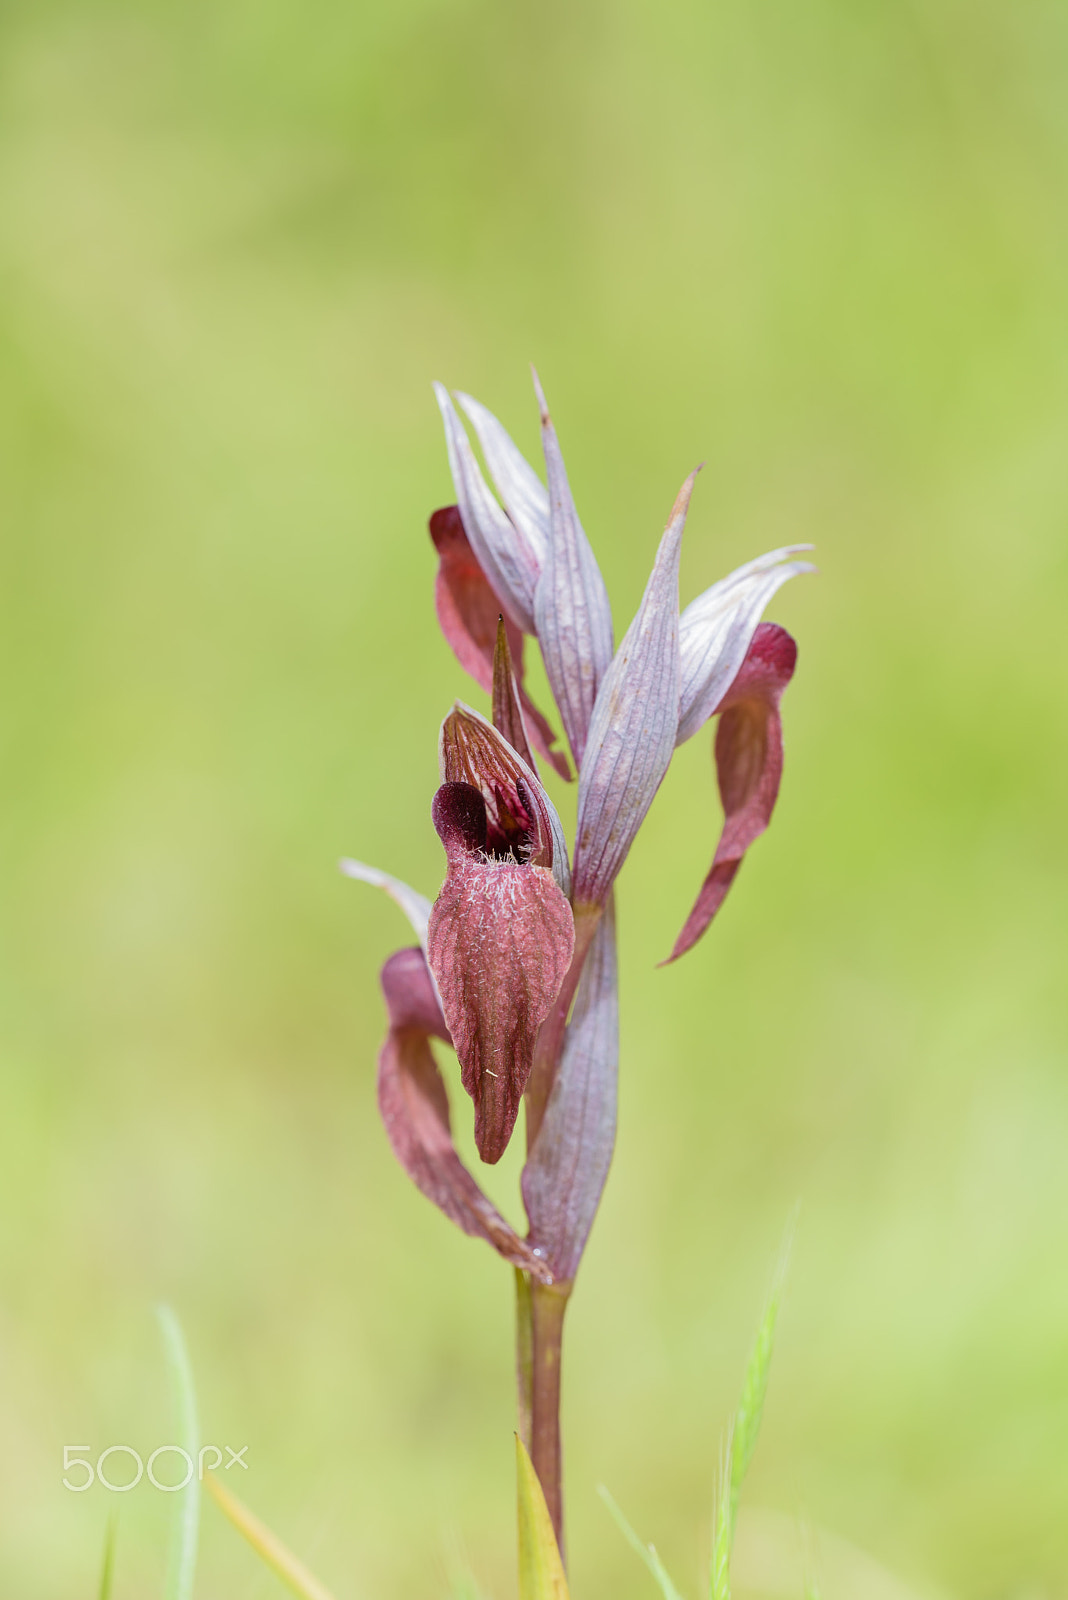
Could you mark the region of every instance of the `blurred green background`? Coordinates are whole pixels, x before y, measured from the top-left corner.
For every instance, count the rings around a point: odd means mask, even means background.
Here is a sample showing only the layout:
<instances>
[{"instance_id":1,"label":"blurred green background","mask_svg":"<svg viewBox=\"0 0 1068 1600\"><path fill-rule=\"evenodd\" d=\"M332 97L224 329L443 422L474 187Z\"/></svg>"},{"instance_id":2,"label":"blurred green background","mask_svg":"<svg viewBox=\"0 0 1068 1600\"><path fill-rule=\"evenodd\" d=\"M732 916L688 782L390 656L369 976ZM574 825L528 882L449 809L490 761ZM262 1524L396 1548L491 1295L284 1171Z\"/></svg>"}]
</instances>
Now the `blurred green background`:
<instances>
[{"instance_id":1,"label":"blurred green background","mask_svg":"<svg viewBox=\"0 0 1068 1600\"><path fill-rule=\"evenodd\" d=\"M675 968L657 972L710 859L718 818L707 735L680 753L620 885L624 1043L617 1161L571 1311L565 1383L572 1580L577 1599L653 1592L594 1493L601 1480L694 1594L721 1442L786 1215L800 1196L800 1227L739 1557L738 1594L800 1594L802 1563L783 1551L804 1521L829 1600L918 1595L1055 1600L1068 1594L1068 1084L1064 1023L1065 537L1068 513L1068 9L1052 0L547 0L305 0L9 0L0 23L0 401L3 442L3 1025L0 1571L4 1596L48 1600L93 1593L107 1512L120 1505L118 1600L161 1595L169 1501L143 1484L126 1499L61 1488L64 1443L156 1445L174 1434L153 1304L166 1298L182 1316L198 1375L205 1437L250 1448L240 1492L344 1599L433 1600L469 1566L495 1600L514 1593L510 1275L424 1203L392 1161L374 1106L379 964L408 934L389 902L337 875L336 857L354 852L434 892L442 860L429 820L438 719L466 684L434 626L428 512L451 497L432 378L471 390L537 451L527 362L538 364L623 632L679 482L704 459L684 554L684 600L737 563L784 541L814 540L823 575L790 584L769 611L800 639L779 811L704 944ZM278 1585L207 1505L199 1596L270 1600ZM517 1163L508 1157L491 1186L515 1215Z\"/></svg>"}]
</instances>

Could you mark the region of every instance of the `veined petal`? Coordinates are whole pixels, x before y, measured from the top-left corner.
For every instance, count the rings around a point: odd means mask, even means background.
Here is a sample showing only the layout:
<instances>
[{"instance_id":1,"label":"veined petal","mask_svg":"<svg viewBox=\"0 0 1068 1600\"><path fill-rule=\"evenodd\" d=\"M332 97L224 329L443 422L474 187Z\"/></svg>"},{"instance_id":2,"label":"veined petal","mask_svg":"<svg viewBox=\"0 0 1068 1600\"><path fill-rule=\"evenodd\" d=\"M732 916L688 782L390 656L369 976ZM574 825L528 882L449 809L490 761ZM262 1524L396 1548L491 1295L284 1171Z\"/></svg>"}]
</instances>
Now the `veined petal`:
<instances>
[{"instance_id":1,"label":"veined petal","mask_svg":"<svg viewBox=\"0 0 1068 1600\"><path fill-rule=\"evenodd\" d=\"M372 866L351 858L342 858L339 864L341 872L348 877L382 889L399 907L408 919L425 953L426 947L427 927L432 904L427 898L402 881Z\"/></svg>"},{"instance_id":2,"label":"veined petal","mask_svg":"<svg viewBox=\"0 0 1068 1600\"><path fill-rule=\"evenodd\" d=\"M504 607L479 564L465 532L458 507L450 506L434 511L428 526L440 560L435 583L435 606L439 624L459 663L487 693L492 693L494 678L493 666L499 620L503 620L524 717L531 741L566 781L572 778L566 754L552 748L558 736L530 699L523 686L524 661L523 634L509 616L502 616Z\"/></svg>"},{"instance_id":3,"label":"veined petal","mask_svg":"<svg viewBox=\"0 0 1068 1600\"><path fill-rule=\"evenodd\" d=\"M541 411L542 435L549 487L550 523L548 544L534 598L536 630L549 680L576 763L581 763L598 689L612 659L613 639L611 612L606 589L595 557L577 515L560 449L537 374L533 377Z\"/></svg>"},{"instance_id":4,"label":"veined petal","mask_svg":"<svg viewBox=\"0 0 1068 1600\"><path fill-rule=\"evenodd\" d=\"M539 576L539 561L525 534L508 518L486 484L465 431L445 387L439 383L433 385L444 422L449 460L464 528L479 563L514 623L526 633L534 633L534 596Z\"/></svg>"},{"instance_id":5,"label":"veined petal","mask_svg":"<svg viewBox=\"0 0 1068 1600\"><path fill-rule=\"evenodd\" d=\"M811 562L788 559L811 546L799 545L774 550L736 569L726 578L714 584L684 610L680 619L680 651L682 666L678 744L685 742L713 714L740 668L762 613L774 594L792 576L816 570Z\"/></svg>"},{"instance_id":6,"label":"veined petal","mask_svg":"<svg viewBox=\"0 0 1068 1600\"><path fill-rule=\"evenodd\" d=\"M613 1152L616 1127L618 1043L618 984L614 911L611 898L596 930L580 980L552 1092L532 1150L522 1173L522 1193L530 1224L530 1242L560 1281L574 1278L602 1194Z\"/></svg>"},{"instance_id":7,"label":"veined petal","mask_svg":"<svg viewBox=\"0 0 1068 1600\"><path fill-rule=\"evenodd\" d=\"M601 685L590 728L588 747L580 770L573 900L577 903L603 904L666 772L674 749L679 710L680 664L678 637L678 574L682 535L695 477L692 473L679 492L640 606Z\"/></svg>"},{"instance_id":8,"label":"veined petal","mask_svg":"<svg viewBox=\"0 0 1068 1600\"><path fill-rule=\"evenodd\" d=\"M392 1025L379 1057L377 1093L380 1111L393 1152L419 1189L468 1235L485 1239L502 1257L547 1282L549 1268L496 1210L457 1155L451 1135L447 1094L428 1042L431 1035L449 1040L422 952L414 948L397 952L383 967L382 984Z\"/></svg>"},{"instance_id":9,"label":"veined petal","mask_svg":"<svg viewBox=\"0 0 1068 1600\"><path fill-rule=\"evenodd\" d=\"M748 848L768 825L777 798L782 774L783 754L780 699L794 672L798 648L790 635L777 625L761 623L756 629L743 664L722 702L715 742L717 773L725 820L711 868L668 960L673 961L688 950L703 934L725 898Z\"/></svg>"},{"instance_id":10,"label":"veined petal","mask_svg":"<svg viewBox=\"0 0 1068 1600\"><path fill-rule=\"evenodd\" d=\"M483 1161L496 1162L508 1143L531 1068L538 1029L554 1003L568 970L574 946L574 925L570 906L547 869L489 858L479 850L479 806L483 831L486 809L479 789L449 781L436 794L432 816L449 858L446 880L430 915L427 956L441 995L444 1014L461 1063L463 1085L476 1104L475 1137Z\"/></svg>"},{"instance_id":11,"label":"veined petal","mask_svg":"<svg viewBox=\"0 0 1068 1600\"><path fill-rule=\"evenodd\" d=\"M550 513L548 491L497 418L477 400L461 391L455 395L474 429L495 486L512 522L522 530L539 563L543 561L548 546Z\"/></svg>"},{"instance_id":12,"label":"veined petal","mask_svg":"<svg viewBox=\"0 0 1068 1600\"><path fill-rule=\"evenodd\" d=\"M537 776L499 730L473 709L458 700L442 725L439 742L439 763L442 782L471 784L481 792L489 812L489 825L510 842L515 829L512 819L526 813L536 825L536 837L528 838L526 860L535 865L549 868L564 895L570 895L571 876L564 830L556 809Z\"/></svg>"}]
</instances>

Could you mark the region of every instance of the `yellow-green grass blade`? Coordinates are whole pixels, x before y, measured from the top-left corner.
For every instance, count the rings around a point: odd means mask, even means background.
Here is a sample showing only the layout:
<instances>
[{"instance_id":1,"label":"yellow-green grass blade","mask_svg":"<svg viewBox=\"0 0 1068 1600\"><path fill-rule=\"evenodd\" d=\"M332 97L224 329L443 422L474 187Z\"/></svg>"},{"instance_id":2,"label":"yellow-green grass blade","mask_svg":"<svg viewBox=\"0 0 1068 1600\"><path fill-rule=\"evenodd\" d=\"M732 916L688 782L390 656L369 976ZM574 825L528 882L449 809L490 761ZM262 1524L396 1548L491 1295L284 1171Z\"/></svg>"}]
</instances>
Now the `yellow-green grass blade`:
<instances>
[{"instance_id":1,"label":"yellow-green grass blade","mask_svg":"<svg viewBox=\"0 0 1068 1600\"><path fill-rule=\"evenodd\" d=\"M777 1320L796 1223L796 1207L788 1223L762 1319L748 1359L740 1400L730 1428L720 1479L720 1488L714 1524L711 1582L712 1600L730 1600L730 1562L741 1490L757 1442L765 1403Z\"/></svg>"},{"instance_id":2,"label":"yellow-green grass blade","mask_svg":"<svg viewBox=\"0 0 1068 1600\"><path fill-rule=\"evenodd\" d=\"M617 1503L604 1485L600 1485L598 1492L623 1535L648 1568L659 1587L664 1600L682 1600L664 1566L654 1545L644 1543L630 1525Z\"/></svg>"},{"instance_id":3,"label":"yellow-green grass blade","mask_svg":"<svg viewBox=\"0 0 1068 1600\"><path fill-rule=\"evenodd\" d=\"M277 1537L234 1495L220 1483L212 1472L204 1478L207 1489L224 1514L277 1576L302 1600L333 1600L331 1593Z\"/></svg>"},{"instance_id":4,"label":"yellow-green grass blade","mask_svg":"<svg viewBox=\"0 0 1068 1600\"><path fill-rule=\"evenodd\" d=\"M730 1560L734 1530L731 1508L730 1488L733 1458L732 1437L728 1434L719 1473L719 1489L717 1497L714 1520L710 1589L712 1600L730 1600Z\"/></svg>"},{"instance_id":5,"label":"yellow-green grass blade","mask_svg":"<svg viewBox=\"0 0 1068 1600\"><path fill-rule=\"evenodd\" d=\"M542 1489L524 1445L516 1435L518 1498L519 1600L569 1600L568 1585L554 1531Z\"/></svg>"},{"instance_id":6,"label":"yellow-green grass blade","mask_svg":"<svg viewBox=\"0 0 1068 1600\"><path fill-rule=\"evenodd\" d=\"M108 1521L105 1537L104 1553L98 1594L99 1600L111 1600L114 1571L114 1564L117 1528L117 1517L113 1514Z\"/></svg>"},{"instance_id":7,"label":"yellow-green grass blade","mask_svg":"<svg viewBox=\"0 0 1068 1600\"><path fill-rule=\"evenodd\" d=\"M178 1419L178 1440L193 1464L193 1471L188 1484L176 1493L175 1521L166 1589L167 1600L192 1600L198 1544L200 1503L198 1473L200 1440L195 1390L191 1365L181 1326L173 1310L168 1305L160 1305L157 1312L165 1347Z\"/></svg>"}]
</instances>

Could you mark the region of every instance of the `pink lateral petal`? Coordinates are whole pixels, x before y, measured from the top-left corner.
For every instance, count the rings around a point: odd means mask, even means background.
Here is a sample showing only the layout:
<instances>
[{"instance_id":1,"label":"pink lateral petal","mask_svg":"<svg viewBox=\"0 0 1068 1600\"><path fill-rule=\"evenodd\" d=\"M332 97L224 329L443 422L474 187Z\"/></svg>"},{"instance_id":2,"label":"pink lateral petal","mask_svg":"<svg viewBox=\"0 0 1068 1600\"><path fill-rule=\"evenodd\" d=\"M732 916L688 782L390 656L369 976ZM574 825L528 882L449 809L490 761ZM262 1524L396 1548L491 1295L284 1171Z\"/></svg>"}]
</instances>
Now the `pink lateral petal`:
<instances>
[{"instance_id":1,"label":"pink lateral petal","mask_svg":"<svg viewBox=\"0 0 1068 1600\"><path fill-rule=\"evenodd\" d=\"M566 782L573 776L565 753L552 748L558 736L523 689L523 634L507 615L477 559L464 530L458 507L450 506L434 511L428 527L440 560L435 585L435 607L440 626L459 663L487 694L492 694L498 622L502 617L520 700L532 742Z\"/></svg>"},{"instance_id":2,"label":"pink lateral petal","mask_svg":"<svg viewBox=\"0 0 1068 1600\"><path fill-rule=\"evenodd\" d=\"M445 784L434 799L434 819L448 856L448 875L429 918L428 956L442 999L443 1010L461 1063L463 1085L476 1104L475 1137L482 1160L495 1163L508 1144L531 1068L538 1029L552 1007L569 968L574 946L574 925L570 905L546 868L488 859L471 847L475 822L460 784Z\"/></svg>"},{"instance_id":3,"label":"pink lateral petal","mask_svg":"<svg viewBox=\"0 0 1068 1600\"><path fill-rule=\"evenodd\" d=\"M506 1260L546 1281L550 1271L496 1210L458 1156L452 1139L446 1090L429 1045L429 1036L448 1037L422 952L415 948L398 951L384 966L381 980L392 1025L380 1054L377 1087L379 1109L393 1153L420 1191L469 1236L483 1238Z\"/></svg>"},{"instance_id":4,"label":"pink lateral petal","mask_svg":"<svg viewBox=\"0 0 1068 1600\"><path fill-rule=\"evenodd\" d=\"M717 709L721 717L714 742L717 773L725 820L711 868L665 965L686 953L703 934L722 904L750 845L766 830L776 802L782 774L783 751L780 701L796 665L797 647L792 637L778 625L762 623L756 630L740 670Z\"/></svg>"}]
</instances>

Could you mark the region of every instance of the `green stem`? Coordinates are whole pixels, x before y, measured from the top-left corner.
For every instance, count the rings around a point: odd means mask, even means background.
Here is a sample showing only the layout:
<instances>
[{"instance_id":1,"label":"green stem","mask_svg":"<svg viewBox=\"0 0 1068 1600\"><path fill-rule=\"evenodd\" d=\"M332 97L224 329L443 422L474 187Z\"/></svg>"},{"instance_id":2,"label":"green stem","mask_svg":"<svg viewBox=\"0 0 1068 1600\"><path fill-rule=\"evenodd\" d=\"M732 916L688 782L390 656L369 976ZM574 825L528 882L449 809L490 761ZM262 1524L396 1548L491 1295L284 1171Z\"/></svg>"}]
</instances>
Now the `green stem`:
<instances>
[{"instance_id":1,"label":"green stem","mask_svg":"<svg viewBox=\"0 0 1068 1600\"><path fill-rule=\"evenodd\" d=\"M530 1456L543 1490L562 1556L564 1552L563 1527L562 1463L560 1427L560 1370L563 1324L571 1283L547 1285L533 1283L529 1286L531 1339L530 1362Z\"/></svg>"},{"instance_id":2,"label":"green stem","mask_svg":"<svg viewBox=\"0 0 1068 1600\"><path fill-rule=\"evenodd\" d=\"M529 1455L531 1451L533 1345L532 1298L529 1274L516 1267L516 1364L518 1431L523 1444Z\"/></svg>"}]
</instances>

